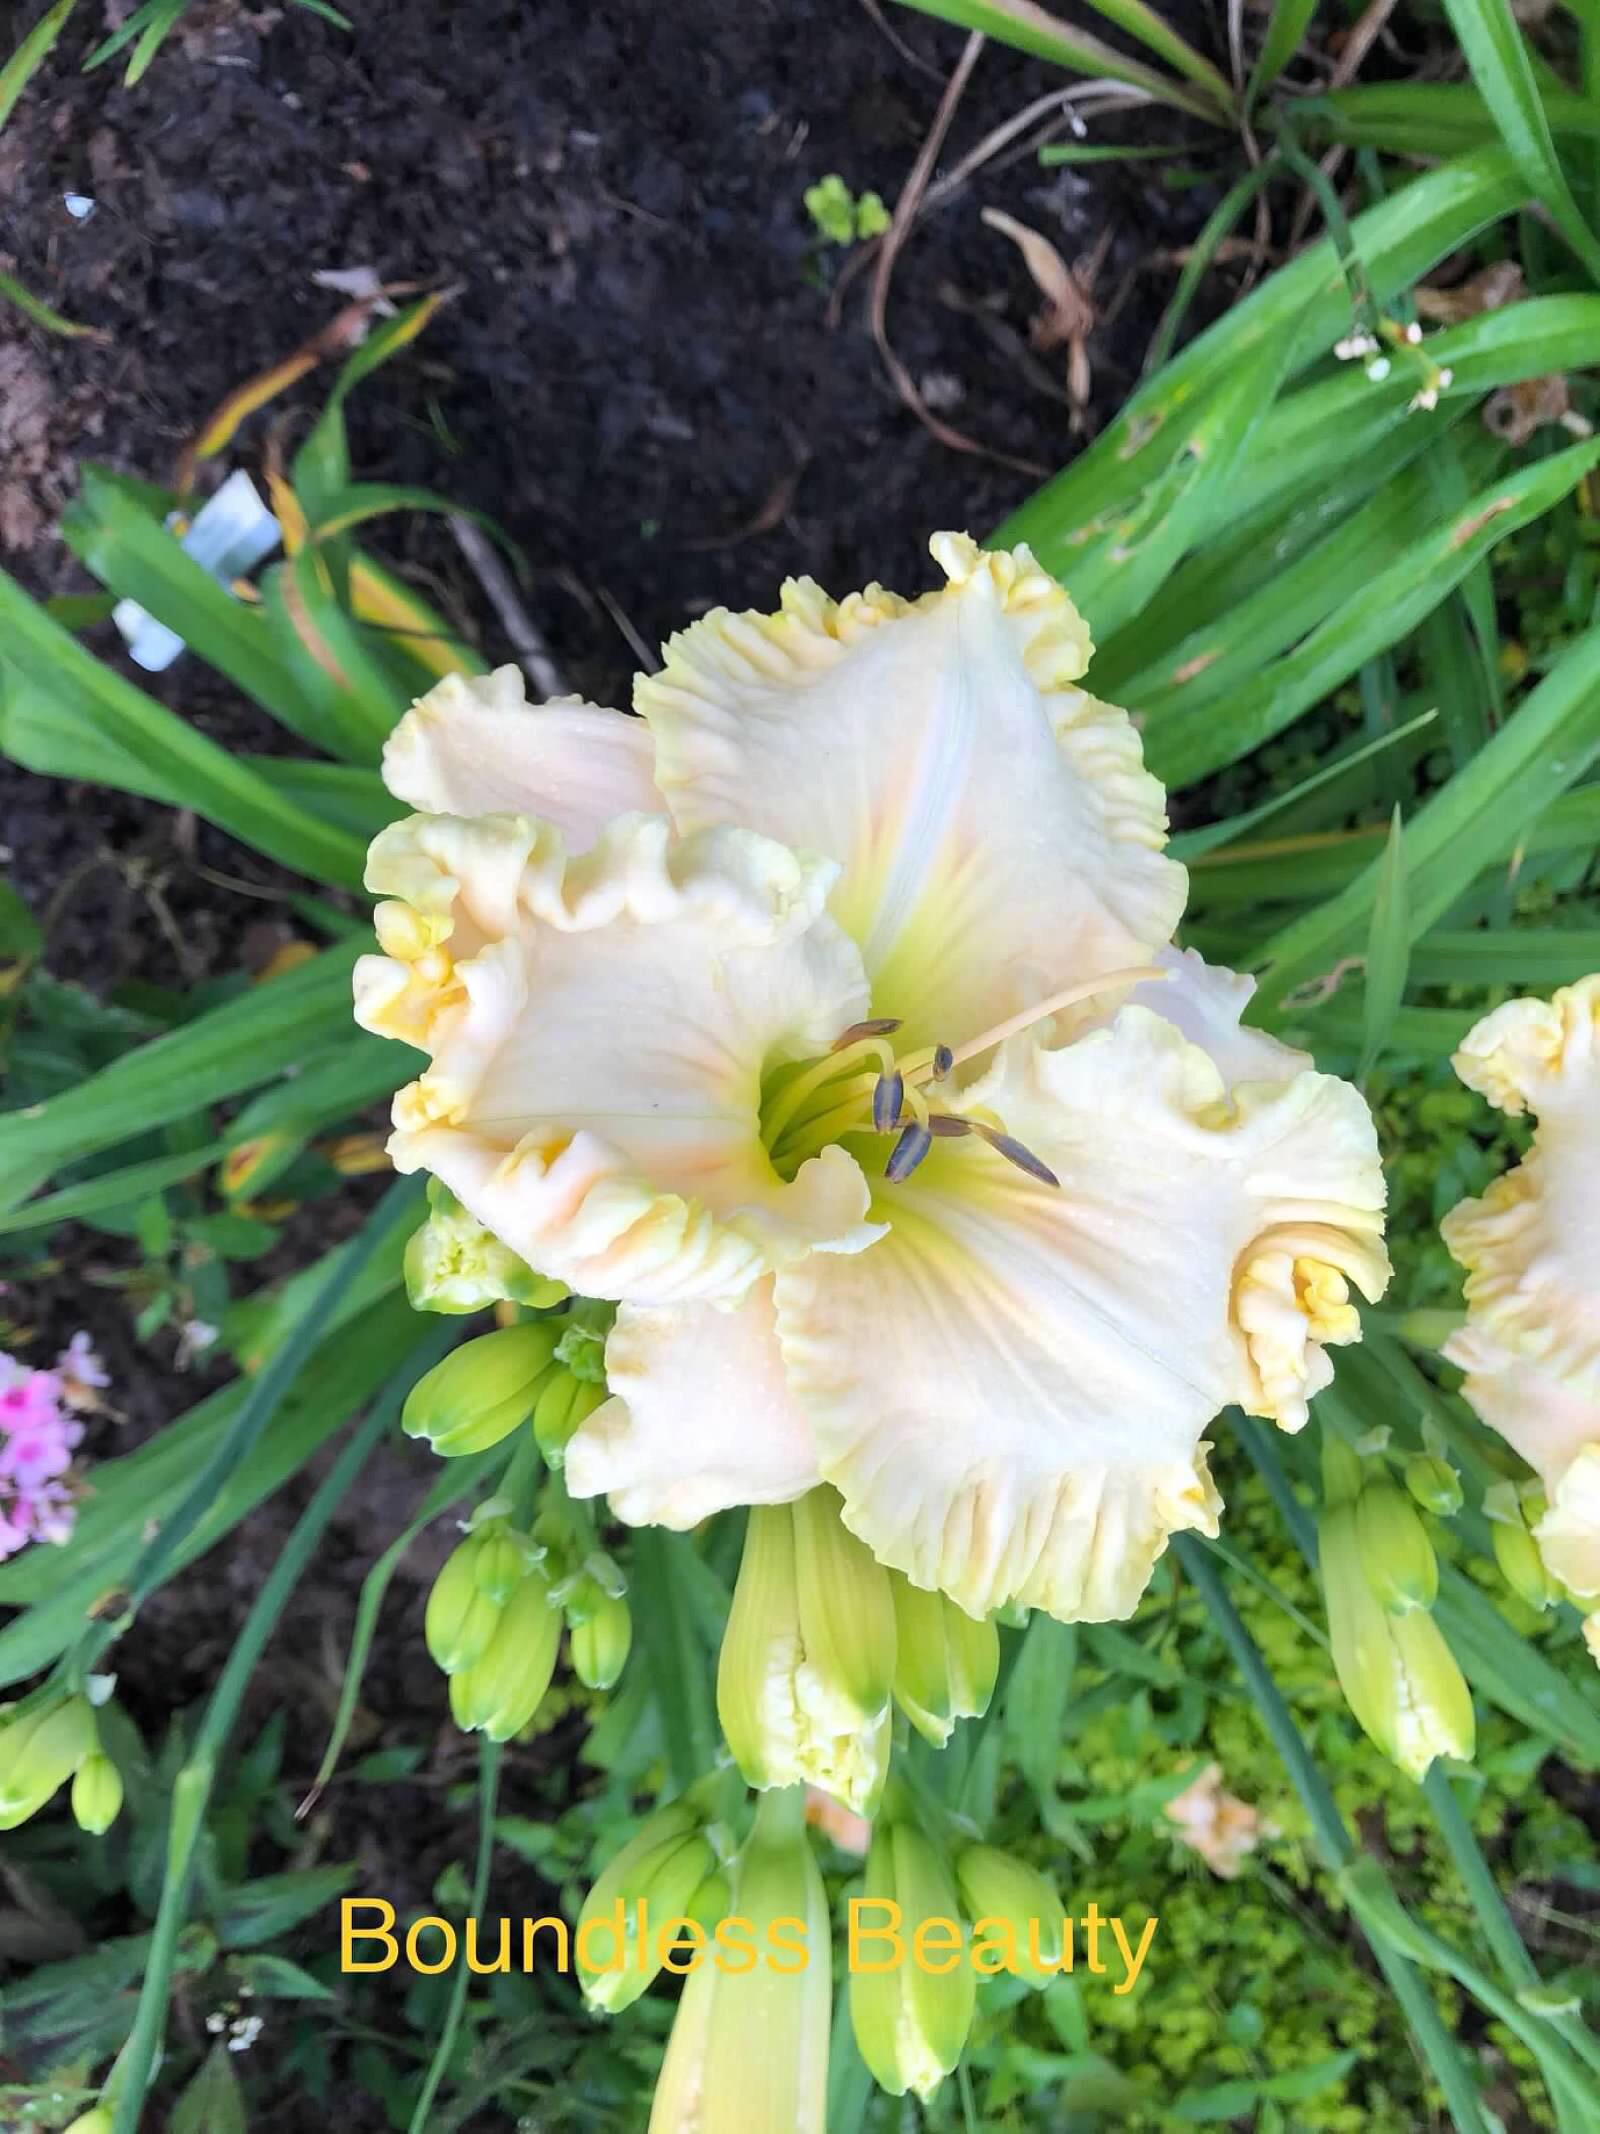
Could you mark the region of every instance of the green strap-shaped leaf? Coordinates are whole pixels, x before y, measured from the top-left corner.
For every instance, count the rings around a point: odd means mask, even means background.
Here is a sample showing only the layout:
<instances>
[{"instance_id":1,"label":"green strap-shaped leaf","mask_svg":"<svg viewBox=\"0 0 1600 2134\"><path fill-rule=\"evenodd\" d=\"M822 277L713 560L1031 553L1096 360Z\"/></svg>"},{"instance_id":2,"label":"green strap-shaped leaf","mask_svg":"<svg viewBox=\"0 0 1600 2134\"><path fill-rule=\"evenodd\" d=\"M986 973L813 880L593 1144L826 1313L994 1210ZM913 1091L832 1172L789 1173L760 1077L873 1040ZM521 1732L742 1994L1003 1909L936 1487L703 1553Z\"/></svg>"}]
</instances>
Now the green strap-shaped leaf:
<instances>
[{"instance_id":1,"label":"green strap-shaped leaf","mask_svg":"<svg viewBox=\"0 0 1600 2134\"><path fill-rule=\"evenodd\" d=\"M362 841L298 810L246 763L191 727L85 649L5 573L0 576L0 751L41 775L88 779L193 811L296 872L352 889L360 886L365 861Z\"/></svg>"},{"instance_id":2,"label":"green strap-shaped leaf","mask_svg":"<svg viewBox=\"0 0 1600 2134\"><path fill-rule=\"evenodd\" d=\"M1600 756L1600 626L1577 640L1479 755L1421 808L1405 829L1412 938L1427 932L1478 873L1506 853L1525 829ZM1269 937L1260 949L1256 966L1264 973L1255 1012L1273 1009L1291 989L1326 970L1357 947L1377 890L1376 862L1342 892ZM1591 810L1595 795L1584 795L1583 812Z\"/></svg>"},{"instance_id":3,"label":"green strap-shaped leaf","mask_svg":"<svg viewBox=\"0 0 1600 2134\"><path fill-rule=\"evenodd\" d=\"M4 1115L4 1156L0 1163L0 1206L16 1206L19 1182L68 1158L90 1154L257 1086L286 1069L299 1066L350 1032L350 974L362 944L353 941L328 948L310 961L260 985L114 1061L81 1084L22 1113Z\"/></svg>"},{"instance_id":4,"label":"green strap-shaped leaf","mask_svg":"<svg viewBox=\"0 0 1600 2134\"><path fill-rule=\"evenodd\" d=\"M1445 0L1445 10L1467 59L1471 72L1518 171L1592 276L1600 282L1600 243L1579 209L1554 146L1552 131L1521 29L1508 0Z\"/></svg>"}]
</instances>

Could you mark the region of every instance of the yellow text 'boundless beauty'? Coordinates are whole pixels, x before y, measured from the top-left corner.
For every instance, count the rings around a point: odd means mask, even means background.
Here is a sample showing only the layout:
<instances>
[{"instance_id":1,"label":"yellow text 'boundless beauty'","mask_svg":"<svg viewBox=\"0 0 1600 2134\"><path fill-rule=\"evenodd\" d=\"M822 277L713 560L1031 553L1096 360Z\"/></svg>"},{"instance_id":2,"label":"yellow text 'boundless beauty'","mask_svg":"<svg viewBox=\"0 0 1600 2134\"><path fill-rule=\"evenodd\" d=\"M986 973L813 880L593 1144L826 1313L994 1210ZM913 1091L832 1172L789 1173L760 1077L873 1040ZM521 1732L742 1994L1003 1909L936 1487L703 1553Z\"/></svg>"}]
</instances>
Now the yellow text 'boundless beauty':
<instances>
[{"instance_id":1,"label":"yellow text 'boundless beauty'","mask_svg":"<svg viewBox=\"0 0 1600 2134\"><path fill-rule=\"evenodd\" d=\"M340 1904L340 1969L348 1973L387 1971L401 1961L424 1976L451 1969L462 1957L475 1974L533 1970L538 1962L568 1971L575 1957L586 1972L618 1972L629 1965L687 1975L708 1962L727 1975L746 1974L761 1964L777 1974L798 1974L811 1963L804 1919L782 1915L763 1924L733 1913L710 1929L681 1914L652 1923L647 1899L628 1906L619 1898L610 1912L573 1929L558 1915L466 1921L463 1929L435 1914L417 1918L396 1935L396 1910L386 1899L345 1897ZM1041 1968L1073 1973L1081 1947L1083 1971L1111 1978L1113 1994L1123 1996L1138 1983L1160 1922L1152 1916L1131 1936L1120 1919L1089 1902L1081 1919L1065 1916L1056 1922L988 1917L968 1925L953 1917L923 1917L911 1924L892 1900L853 1898L847 1905L846 1962L850 1972L883 1973L907 1966L938 1975L967 1964L982 1977Z\"/></svg>"}]
</instances>

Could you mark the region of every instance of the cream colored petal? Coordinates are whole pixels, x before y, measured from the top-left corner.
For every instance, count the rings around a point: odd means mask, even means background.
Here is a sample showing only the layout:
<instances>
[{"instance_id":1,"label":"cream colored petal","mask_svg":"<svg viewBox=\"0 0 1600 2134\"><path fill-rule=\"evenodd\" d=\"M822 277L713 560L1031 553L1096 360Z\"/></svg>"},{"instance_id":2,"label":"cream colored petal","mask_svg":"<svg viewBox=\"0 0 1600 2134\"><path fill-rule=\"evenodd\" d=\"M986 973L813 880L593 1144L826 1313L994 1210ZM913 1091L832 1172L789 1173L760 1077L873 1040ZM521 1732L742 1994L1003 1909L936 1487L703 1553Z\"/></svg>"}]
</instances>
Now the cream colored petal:
<instances>
[{"instance_id":1,"label":"cream colored petal","mask_svg":"<svg viewBox=\"0 0 1600 2134\"><path fill-rule=\"evenodd\" d=\"M778 1326L790 1383L812 1423L822 1474L842 1492L846 1521L884 1561L978 1615L1016 1600L1064 1618L1111 1619L1131 1612L1171 1531L1214 1531L1219 1502L1207 1471L1203 1431L1228 1402L1271 1409L1236 1301L1240 1277L1280 1241L1292 1259L1323 1255L1375 1294L1388 1272L1379 1237L1382 1184L1371 1117L1353 1088L1315 1073L1244 1088L1232 1103L1210 1058L1161 1017L1131 1006L1111 1026L1054 1053L1017 1040L969 1096L1056 1172L1059 1189L1037 1182L976 1140L939 1141L919 1171L874 1198L891 1234L848 1267L814 1258L777 1276Z\"/></svg>"},{"instance_id":2,"label":"cream colored petal","mask_svg":"<svg viewBox=\"0 0 1600 2134\"><path fill-rule=\"evenodd\" d=\"M1242 1027L1241 1019L1257 987L1254 977L1206 963L1197 950L1162 947L1148 961L1168 974L1164 980L1144 982L1128 991L1127 1001L1147 1008L1166 1019L1209 1055L1229 1089L1250 1081L1281 1082L1313 1064L1310 1054L1288 1047L1263 1031ZM1098 1022L1109 1023L1113 1015L1103 1015Z\"/></svg>"},{"instance_id":3,"label":"cream colored petal","mask_svg":"<svg viewBox=\"0 0 1600 2134\"><path fill-rule=\"evenodd\" d=\"M797 1498L820 1480L808 1425L788 1389L777 1341L770 1280L760 1281L734 1309L698 1304L652 1309L622 1305L606 1345L606 1371L611 1397L583 1423L566 1448L567 1488L577 1497L608 1495L613 1513L626 1522L688 1529L714 1513L738 1505L782 1503Z\"/></svg>"},{"instance_id":4,"label":"cream colored petal","mask_svg":"<svg viewBox=\"0 0 1600 2134\"><path fill-rule=\"evenodd\" d=\"M465 816L529 814L556 824L572 850L588 849L609 819L628 812L657 812L662 804L653 782L654 751L648 731L639 720L571 697L536 706L528 704L522 670L509 664L486 676L450 675L422 697L394 728L383 749L383 778L390 792L411 807L427 813Z\"/></svg>"},{"instance_id":5,"label":"cream colored petal","mask_svg":"<svg viewBox=\"0 0 1600 2134\"><path fill-rule=\"evenodd\" d=\"M957 1043L1068 984L1137 963L1169 938L1185 901L1185 870L1162 856L1166 825L1163 789L1143 768L1139 740L1127 716L1076 687L1090 659L1088 630L1069 599L1025 549L988 555L963 536L939 535L931 547L950 584L912 604L875 586L836 604L808 579L785 584L776 616L715 612L670 642L664 671L637 684L635 701L655 736L657 781L681 829L736 821L838 861L844 869L831 908L864 952L877 1012L906 1018L909 1041Z\"/></svg>"},{"instance_id":6,"label":"cream colored petal","mask_svg":"<svg viewBox=\"0 0 1600 2134\"><path fill-rule=\"evenodd\" d=\"M1533 1531L1545 1565L1579 1602L1589 1606L1600 1601L1600 1437L1584 1445L1562 1471L1546 1512Z\"/></svg>"},{"instance_id":7,"label":"cream colored petal","mask_svg":"<svg viewBox=\"0 0 1600 2134\"><path fill-rule=\"evenodd\" d=\"M588 855L569 860L555 831L524 819L418 817L378 841L368 877L376 888L402 887L408 898L386 935L438 936L414 958L366 959L356 974L359 1011L370 1027L393 1028L395 999L411 1002L405 1033L433 1055L427 1071L396 1096L390 1154L399 1170L435 1173L478 1220L538 1271L584 1294L650 1304L739 1295L770 1265L807 1249L857 1251L878 1233L864 1220L868 1191L855 1160L834 1146L782 1181L758 1140L759 1083L765 1065L821 1051L867 1004L858 952L823 910L833 870L745 832L723 830L677 841L664 818L621 817Z\"/></svg>"},{"instance_id":8,"label":"cream colored petal","mask_svg":"<svg viewBox=\"0 0 1600 2134\"><path fill-rule=\"evenodd\" d=\"M1485 1422L1504 1436L1540 1475L1555 1514L1569 1469L1600 1436L1600 1315L1595 1308L1595 1269L1600 1263L1600 977L1591 977L1545 1001L1507 1002L1471 1031L1454 1059L1461 1077L1510 1113L1531 1109L1539 1120L1529 1153L1520 1165L1493 1181L1481 1198L1465 1200L1444 1219L1440 1234L1466 1272L1467 1322L1442 1352L1466 1373L1462 1392Z\"/></svg>"}]
</instances>

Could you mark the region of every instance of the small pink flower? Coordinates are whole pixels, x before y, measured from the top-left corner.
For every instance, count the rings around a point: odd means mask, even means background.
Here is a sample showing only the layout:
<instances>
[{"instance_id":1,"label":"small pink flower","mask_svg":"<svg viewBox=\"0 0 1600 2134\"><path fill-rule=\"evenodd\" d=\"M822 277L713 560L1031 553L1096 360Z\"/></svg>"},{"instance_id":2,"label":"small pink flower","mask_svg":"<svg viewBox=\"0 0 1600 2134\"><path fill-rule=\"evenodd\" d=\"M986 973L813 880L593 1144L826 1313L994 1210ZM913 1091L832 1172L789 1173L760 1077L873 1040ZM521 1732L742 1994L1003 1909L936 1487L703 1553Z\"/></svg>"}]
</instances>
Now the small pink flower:
<instances>
[{"instance_id":1,"label":"small pink flower","mask_svg":"<svg viewBox=\"0 0 1600 2134\"><path fill-rule=\"evenodd\" d=\"M66 1349L58 1356L54 1369L61 1383L61 1396L71 1408L92 1409L99 1405L96 1394L110 1383L109 1376L87 1333L81 1330L73 1335Z\"/></svg>"}]
</instances>

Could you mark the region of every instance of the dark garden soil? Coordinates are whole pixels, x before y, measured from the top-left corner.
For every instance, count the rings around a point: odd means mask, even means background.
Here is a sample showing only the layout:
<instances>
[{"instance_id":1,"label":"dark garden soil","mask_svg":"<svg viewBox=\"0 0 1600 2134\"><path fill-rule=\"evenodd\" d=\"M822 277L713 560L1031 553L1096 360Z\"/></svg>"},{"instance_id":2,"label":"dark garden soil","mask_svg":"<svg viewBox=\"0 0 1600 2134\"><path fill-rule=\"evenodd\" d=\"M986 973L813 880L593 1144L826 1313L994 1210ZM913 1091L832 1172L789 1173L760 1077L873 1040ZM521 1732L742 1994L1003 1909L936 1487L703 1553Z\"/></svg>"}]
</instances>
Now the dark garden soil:
<instances>
[{"instance_id":1,"label":"dark garden soil","mask_svg":"<svg viewBox=\"0 0 1600 2134\"><path fill-rule=\"evenodd\" d=\"M498 518L530 559L527 599L573 689L620 704L644 646L715 604L770 605L781 577L805 570L839 593L877 577L910 592L928 581L927 533L944 525L988 530L1035 485L1025 470L936 441L902 401L867 330L863 274L831 311L846 254L817 242L801 193L830 171L893 202L927 134L963 40L917 15L846 0L680 0L675 5L346 0L353 36L300 9L196 4L138 88L75 66L127 5L92 0L0 137L0 266L104 340L59 341L0 313L0 560L40 592L87 587L53 530L84 458L157 479L223 394L324 326L343 301L312 273L372 267L386 280L460 286L427 335L352 404L357 470L366 478L425 483ZM1192 233L1217 194L1152 183L1153 163L1045 170L1004 155L918 227L894 274L888 328L906 370L941 418L995 450L1049 471L1073 454L1063 354L1029 350L1038 295L1014 246L979 218L993 204L1047 235L1070 262L1103 239L1090 426L1128 391L1174 270L1162 256ZM281 935L274 870L206 827L101 788L48 784L0 764L0 867L48 922L50 968L102 990L136 979L166 987L263 961ZM444 1793L470 1770L419 1637L421 1598L444 1541L401 1574L367 1685L361 1744L433 1742L418 1783L333 1790L309 1828L319 1857L359 1859L362 1883L405 1908L470 1841ZM294 1606L252 1692L249 1723L288 1710L288 1775L309 1776L332 1709L360 1576L415 1504L423 1462L395 1453L375 1465ZM149 1731L213 1679L246 1604L307 1492L303 1479L153 1606L118 1653L124 1699ZM118 1299L83 1282L94 1239L24 1301L52 1336L87 1323L111 1360L128 1434L178 1413L206 1382L132 1346ZM422 520L390 524L386 551L501 657L506 644L455 546ZM1064 77L990 47L959 105L942 169ZM275 746L265 721L186 660L147 686L227 744ZM538 1814L538 1777L566 1753L560 1737L511 1758L510 1807ZM1181 121L1095 120L1095 139L1181 140ZM536 1909L538 1890L506 1860L495 1909ZM342 2090L339 2128L383 2124ZM284 2103L273 2128L332 2123ZM317 402L314 378L287 403L302 423ZM239 452L255 468L267 418L257 418ZM43 9L14 9L5 50ZM92 1449L105 1456L127 1439L106 1423ZM67 213L67 192L96 202L87 221Z\"/></svg>"}]
</instances>

